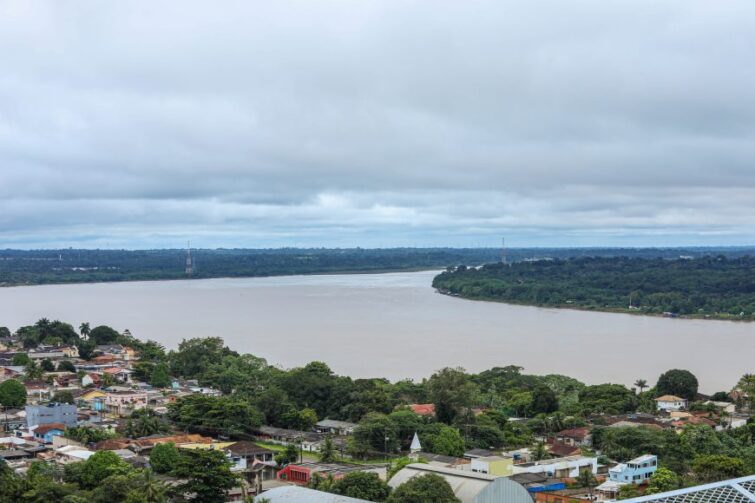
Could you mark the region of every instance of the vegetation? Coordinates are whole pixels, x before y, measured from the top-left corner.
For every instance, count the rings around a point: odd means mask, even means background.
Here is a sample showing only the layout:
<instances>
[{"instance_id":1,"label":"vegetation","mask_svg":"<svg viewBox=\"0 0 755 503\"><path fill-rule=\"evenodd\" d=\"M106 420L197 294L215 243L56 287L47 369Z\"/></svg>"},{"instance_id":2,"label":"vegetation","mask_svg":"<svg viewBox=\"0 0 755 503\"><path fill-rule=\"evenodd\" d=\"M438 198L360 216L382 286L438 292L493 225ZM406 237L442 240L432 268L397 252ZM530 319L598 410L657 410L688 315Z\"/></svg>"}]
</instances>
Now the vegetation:
<instances>
[{"instance_id":1,"label":"vegetation","mask_svg":"<svg viewBox=\"0 0 755 503\"><path fill-rule=\"evenodd\" d=\"M22 383L14 379L9 379L0 383L0 405L7 407L22 407L26 404L27 396L26 389Z\"/></svg>"},{"instance_id":2,"label":"vegetation","mask_svg":"<svg viewBox=\"0 0 755 503\"><path fill-rule=\"evenodd\" d=\"M658 395L673 395L690 400L694 400L697 395L698 387L698 382L696 377L690 372L686 370L673 369L664 373L660 376L656 385L656 391Z\"/></svg>"},{"instance_id":3,"label":"vegetation","mask_svg":"<svg viewBox=\"0 0 755 503\"><path fill-rule=\"evenodd\" d=\"M459 503L460 501L454 494L453 490L445 479L439 475L431 474L428 474L414 477L400 485L393 491L386 501L389 503Z\"/></svg>"},{"instance_id":4,"label":"vegetation","mask_svg":"<svg viewBox=\"0 0 755 503\"><path fill-rule=\"evenodd\" d=\"M434 278L433 286L442 292L467 298L554 307L565 307L650 314L670 313L692 317L751 320L755 318L755 257L750 255L732 258L721 255L692 259L605 257L586 257L563 260L546 260L508 264L495 263L476 268L461 266L450 268Z\"/></svg>"}]
</instances>

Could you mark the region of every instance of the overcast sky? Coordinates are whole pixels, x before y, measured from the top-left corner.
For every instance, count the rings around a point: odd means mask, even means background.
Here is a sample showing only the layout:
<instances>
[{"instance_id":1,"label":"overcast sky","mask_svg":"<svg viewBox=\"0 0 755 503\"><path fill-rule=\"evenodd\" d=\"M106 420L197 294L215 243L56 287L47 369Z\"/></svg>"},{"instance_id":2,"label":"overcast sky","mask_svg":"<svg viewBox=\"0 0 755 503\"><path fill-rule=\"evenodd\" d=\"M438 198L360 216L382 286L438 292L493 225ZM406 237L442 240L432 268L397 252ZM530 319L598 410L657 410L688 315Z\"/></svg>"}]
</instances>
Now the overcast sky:
<instances>
[{"instance_id":1,"label":"overcast sky","mask_svg":"<svg viewBox=\"0 0 755 503\"><path fill-rule=\"evenodd\" d=\"M180 247L189 238L195 246L496 246L504 235L511 246L684 245L755 244L755 1L534 0L526 1L311 1L136 2L0 0L0 247Z\"/></svg>"}]
</instances>

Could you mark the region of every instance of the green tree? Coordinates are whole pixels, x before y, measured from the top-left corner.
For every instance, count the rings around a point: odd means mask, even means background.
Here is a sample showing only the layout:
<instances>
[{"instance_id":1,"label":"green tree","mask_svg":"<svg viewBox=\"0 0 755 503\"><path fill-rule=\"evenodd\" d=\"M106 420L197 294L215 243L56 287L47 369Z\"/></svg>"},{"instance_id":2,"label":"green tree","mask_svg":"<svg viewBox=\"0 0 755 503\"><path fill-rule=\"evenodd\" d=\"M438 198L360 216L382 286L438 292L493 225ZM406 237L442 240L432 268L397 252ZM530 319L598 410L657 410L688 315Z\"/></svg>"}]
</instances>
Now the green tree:
<instances>
[{"instance_id":1,"label":"green tree","mask_svg":"<svg viewBox=\"0 0 755 503\"><path fill-rule=\"evenodd\" d=\"M91 332L90 325L88 322L84 322L80 324L79 328L79 332L82 338L87 339L89 336Z\"/></svg>"},{"instance_id":2,"label":"green tree","mask_svg":"<svg viewBox=\"0 0 755 503\"><path fill-rule=\"evenodd\" d=\"M326 463L331 463L337 460L337 454L333 443L332 436L328 435L325 439L323 444L319 451L319 458L321 462Z\"/></svg>"},{"instance_id":3,"label":"green tree","mask_svg":"<svg viewBox=\"0 0 755 503\"><path fill-rule=\"evenodd\" d=\"M12 365L15 366L25 366L31 361L27 353L17 353L13 356L12 361Z\"/></svg>"},{"instance_id":4,"label":"green tree","mask_svg":"<svg viewBox=\"0 0 755 503\"><path fill-rule=\"evenodd\" d=\"M743 460L725 455L716 454L706 455L696 457L692 463L692 470L695 477L700 483L705 483L739 477L744 475L745 468Z\"/></svg>"},{"instance_id":5,"label":"green tree","mask_svg":"<svg viewBox=\"0 0 755 503\"><path fill-rule=\"evenodd\" d=\"M27 380L32 380L39 379L44 376L44 371L35 361L31 360L24 366L24 375Z\"/></svg>"},{"instance_id":6,"label":"green tree","mask_svg":"<svg viewBox=\"0 0 755 503\"><path fill-rule=\"evenodd\" d=\"M15 379L9 379L0 383L0 405L7 407L21 407L26 404L27 396L26 388L22 383Z\"/></svg>"},{"instance_id":7,"label":"green tree","mask_svg":"<svg viewBox=\"0 0 755 503\"><path fill-rule=\"evenodd\" d=\"M450 425L460 412L472 405L477 388L463 368L444 368L432 375L428 381L427 387L430 398L435 406L437 420Z\"/></svg>"},{"instance_id":8,"label":"green tree","mask_svg":"<svg viewBox=\"0 0 755 503\"><path fill-rule=\"evenodd\" d=\"M689 370L673 369L664 373L660 376L656 385L656 391L659 395L673 395L681 397L691 401L695 399L698 389L698 380Z\"/></svg>"},{"instance_id":9,"label":"green tree","mask_svg":"<svg viewBox=\"0 0 755 503\"><path fill-rule=\"evenodd\" d=\"M63 361L60 361L57 367L57 371L60 372L66 372L75 373L76 369L74 365L71 361L65 360L61 360Z\"/></svg>"},{"instance_id":10,"label":"green tree","mask_svg":"<svg viewBox=\"0 0 755 503\"><path fill-rule=\"evenodd\" d=\"M677 489L680 487L680 480L676 473L665 467L659 467L649 480L645 494L650 495L669 491Z\"/></svg>"},{"instance_id":11,"label":"green tree","mask_svg":"<svg viewBox=\"0 0 755 503\"><path fill-rule=\"evenodd\" d=\"M623 500L637 497L640 495L638 487L634 484L625 484L620 487L618 493L618 500Z\"/></svg>"},{"instance_id":12,"label":"green tree","mask_svg":"<svg viewBox=\"0 0 755 503\"><path fill-rule=\"evenodd\" d=\"M121 336L118 332L109 326L101 325L90 330L87 338L95 344L93 345L101 345L116 344Z\"/></svg>"},{"instance_id":13,"label":"green tree","mask_svg":"<svg viewBox=\"0 0 755 503\"><path fill-rule=\"evenodd\" d=\"M170 425L161 417L154 412L154 410L147 408L133 410L128 420L124 431L127 436L131 438L138 438L166 432L170 431Z\"/></svg>"},{"instance_id":14,"label":"green tree","mask_svg":"<svg viewBox=\"0 0 755 503\"><path fill-rule=\"evenodd\" d=\"M4 459L0 459L0 502L6 502L10 503L18 501L21 501L21 496L27 489L27 485L23 478L15 474L15 473L7 464Z\"/></svg>"},{"instance_id":15,"label":"green tree","mask_svg":"<svg viewBox=\"0 0 755 503\"><path fill-rule=\"evenodd\" d=\"M594 413L600 413L619 414L636 410L638 402L635 394L624 386L616 384L600 384L598 385L588 386L579 392L579 403L585 414Z\"/></svg>"},{"instance_id":16,"label":"green tree","mask_svg":"<svg viewBox=\"0 0 755 503\"><path fill-rule=\"evenodd\" d=\"M112 451L101 450L96 452L85 461L80 463L77 482L83 489L93 489L99 485L101 481L112 475L120 475L125 474L132 470L130 466Z\"/></svg>"},{"instance_id":17,"label":"green tree","mask_svg":"<svg viewBox=\"0 0 755 503\"><path fill-rule=\"evenodd\" d=\"M201 378L211 365L221 363L226 355L237 355L225 346L223 339L216 337L208 338L196 338L184 340L179 344L178 351L169 354L172 369L174 373L188 379Z\"/></svg>"},{"instance_id":18,"label":"green tree","mask_svg":"<svg viewBox=\"0 0 755 503\"><path fill-rule=\"evenodd\" d=\"M55 367L52 361L48 358L44 358L41 362L40 365L43 371L46 372L53 372L55 371Z\"/></svg>"},{"instance_id":19,"label":"green tree","mask_svg":"<svg viewBox=\"0 0 755 503\"><path fill-rule=\"evenodd\" d=\"M57 392L52 396L51 401L53 402L71 404L75 404L75 399L71 391L63 390Z\"/></svg>"},{"instance_id":20,"label":"green tree","mask_svg":"<svg viewBox=\"0 0 755 503\"><path fill-rule=\"evenodd\" d=\"M585 488L589 488L593 487L597 485L597 481L591 470L585 469L580 472L576 480L577 484L581 487Z\"/></svg>"},{"instance_id":21,"label":"green tree","mask_svg":"<svg viewBox=\"0 0 755 503\"><path fill-rule=\"evenodd\" d=\"M427 475L416 476L398 486L390 495L386 501L389 503L460 503L460 501L455 495L451 487L443 477L435 474L425 474Z\"/></svg>"},{"instance_id":22,"label":"green tree","mask_svg":"<svg viewBox=\"0 0 755 503\"><path fill-rule=\"evenodd\" d=\"M370 453L376 453L383 452L392 453L396 451L400 444L396 428L392 421L385 414L375 413L369 413L359 422L349 440L349 450L354 456L362 457Z\"/></svg>"},{"instance_id":23,"label":"green tree","mask_svg":"<svg viewBox=\"0 0 755 503\"><path fill-rule=\"evenodd\" d=\"M299 429L303 431L307 431L311 430L318 420L317 415L315 410L310 408L306 408L298 411L298 425Z\"/></svg>"},{"instance_id":24,"label":"green tree","mask_svg":"<svg viewBox=\"0 0 755 503\"><path fill-rule=\"evenodd\" d=\"M550 413L558 410L559 405L557 396L552 389L545 385L537 385L532 392L532 401L531 405L532 413L536 414L543 413Z\"/></svg>"},{"instance_id":25,"label":"green tree","mask_svg":"<svg viewBox=\"0 0 755 503\"><path fill-rule=\"evenodd\" d=\"M390 488L386 482L382 481L376 473L368 472L358 471L347 474L339 480L335 481L331 488L330 492L341 495L376 502L380 502L385 501L390 492Z\"/></svg>"},{"instance_id":26,"label":"green tree","mask_svg":"<svg viewBox=\"0 0 755 503\"><path fill-rule=\"evenodd\" d=\"M644 389L648 387L647 382L647 381L643 379L639 379L635 381L634 386L638 388L640 394L641 393L642 393Z\"/></svg>"},{"instance_id":27,"label":"green tree","mask_svg":"<svg viewBox=\"0 0 755 503\"><path fill-rule=\"evenodd\" d=\"M433 453L449 456L460 457L464 454L465 448L464 441L458 429L443 425L439 433L432 438L431 447Z\"/></svg>"},{"instance_id":28,"label":"green tree","mask_svg":"<svg viewBox=\"0 0 755 503\"><path fill-rule=\"evenodd\" d=\"M155 445L150 454L150 466L155 473L163 474L172 472L178 462L180 455L179 451L172 442Z\"/></svg>"},{"instance_id":29,"label":"green tree","mask_svg":"<svg viewBox=\"0 0 755 503\"><path fill-rule=\"evenodd\" d=\"M169 405L168 417L181 428L185 428L196 432L212 434L222 434L230 436L235 436L253 433L255 429L262 424L262 416L248 401L233 397L213 397L200 394L194 394L179 398L176 402Z\"/></svg>"},{"instance_id":30,"label":"green tree","mask_svg":"<svg viewBox=\"0 0 755 503\"><path fill-rule=\"evenodd\" d=\"M174 493L192 501L204 503L222 503L226 501L227 491L237 486L240 482L237 476L231 472L231 464L222 451L199 449L193 450L182 450L177 463L173 471L173 475L186 481L175 488Z\"/></svg>"},{"instance_id":31,"label":"green tree","mask_svg":"<svg viewBox=\"0 0 755 503\"><path fill-rule=\"evenodd\" d=\"M171 378L168 366L164 363L160 363L155 365L151 377L150 382L153 387L160 388L167 388L171 386Z\"/></svg>"}]
</instances>

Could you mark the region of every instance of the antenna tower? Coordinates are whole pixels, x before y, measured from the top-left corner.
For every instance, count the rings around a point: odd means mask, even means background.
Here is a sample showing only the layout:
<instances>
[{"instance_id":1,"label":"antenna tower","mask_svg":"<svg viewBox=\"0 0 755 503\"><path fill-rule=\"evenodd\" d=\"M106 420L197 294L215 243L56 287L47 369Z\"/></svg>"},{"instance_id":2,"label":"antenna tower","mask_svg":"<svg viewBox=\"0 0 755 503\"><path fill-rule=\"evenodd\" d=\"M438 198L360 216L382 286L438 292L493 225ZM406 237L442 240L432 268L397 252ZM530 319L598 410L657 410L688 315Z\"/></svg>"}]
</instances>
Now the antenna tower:
<instances>
[{"instance_id":1,"label":"antenna tower","mask_svg":"<svg viewBox=\"0 0 755 503\"><path fill-rule=\"evenodd\" d=\"M188 240L187 243L187 250L186 265L185 272L187 276L191 276L193 273L193 262L191 254L190 242Z\"/></svg>"},{"instance_id":2,"label":"antenna tower","mask_svg":"<svg viewBox=\"0 0 755 503\"><path fill-rule=\"evenodd\" d=\"M501 263L505 265L508 265L507 249L506 248L505 242L505 238L506 237L502 238L501 255Z\"/></svg>"}]
</instances>

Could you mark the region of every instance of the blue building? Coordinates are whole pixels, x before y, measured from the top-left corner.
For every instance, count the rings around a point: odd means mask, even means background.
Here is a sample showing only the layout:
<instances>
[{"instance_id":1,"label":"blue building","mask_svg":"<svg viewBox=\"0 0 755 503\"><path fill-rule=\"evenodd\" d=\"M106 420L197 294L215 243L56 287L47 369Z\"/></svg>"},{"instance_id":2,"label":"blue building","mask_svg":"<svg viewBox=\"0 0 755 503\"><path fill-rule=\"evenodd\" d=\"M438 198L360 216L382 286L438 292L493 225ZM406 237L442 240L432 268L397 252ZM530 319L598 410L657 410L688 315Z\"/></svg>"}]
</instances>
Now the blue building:
<instances>
[{"instance_id":1,"label":"blue building","mask_svg":"<svg viewBox=\"0 0 755 503\"><path fill-rule=\"evenodd\" d=\"M657 456L653 455L644 455L627 462L619 464L609 469L609 479L614 482L626 484L641 484L646 482L653 474L657 469Z\"/></svg>"},{"instance_id":2,"label":"blue building","mask_svg":"<svg viewBox=\"0 0 755 503\"><path fill-rule=\"evenodd\" d=\"M26 421L27 427L56 423L60 423L68 427L75 427L77 423L77 405L56 403L50 403L43 405L28 405L25 407L26 413Z\"/></svg>"},{"instance_id":3,"label":"blue building","mask_svg":"<svg viewBox=\"0 0 755 503\"><path fill-rule=\"evenodd\" d=\"M61 423L53 423L40 426L34 430L34 436L35 440L49 444L53 442L53 437L58 436L62 436L65 431L65 426Z\"/></svg>"}]
</instances>

